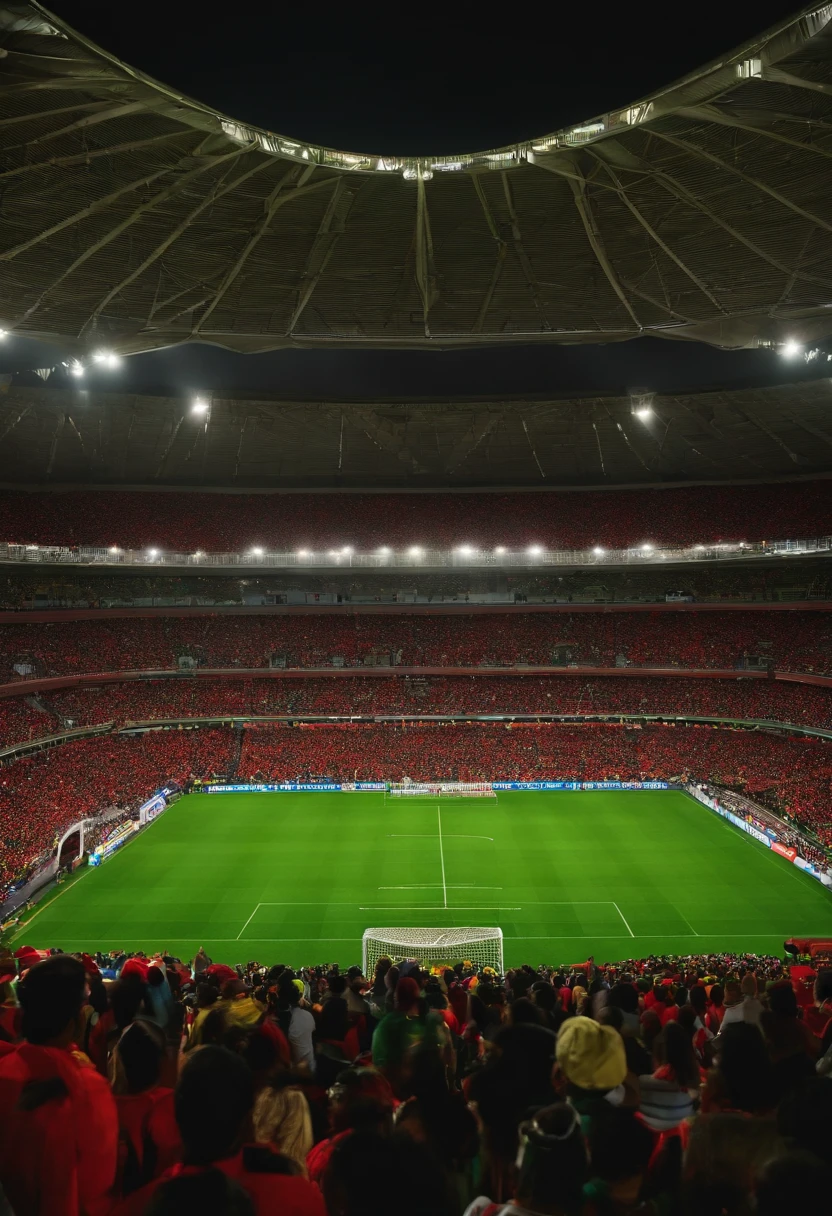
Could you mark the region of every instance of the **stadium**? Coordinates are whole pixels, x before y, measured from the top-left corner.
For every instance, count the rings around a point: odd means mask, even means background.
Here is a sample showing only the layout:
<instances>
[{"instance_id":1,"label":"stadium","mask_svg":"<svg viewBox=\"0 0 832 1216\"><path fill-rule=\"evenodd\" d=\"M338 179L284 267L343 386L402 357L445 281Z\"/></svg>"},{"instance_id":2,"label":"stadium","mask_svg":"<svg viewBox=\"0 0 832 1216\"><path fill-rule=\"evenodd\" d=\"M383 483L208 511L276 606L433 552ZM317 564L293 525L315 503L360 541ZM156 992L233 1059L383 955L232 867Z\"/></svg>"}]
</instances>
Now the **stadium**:
<instances>
[{"instance_id":1,"label":"stadium","mask_svg":"<svg viewBox=\"0 0 832 1216\"><path fill-rule=\"evenodd\" d=\"M134 66L39 2L0 3L0 1055L0 1208L18 1216L158 1216L191 1203L221 1214L528 1216L772 1214L795 1193L822 1209L832 1192L832 347L832 8L814 3L663 87L595 117L481 152L430 156L350 153L273 132ZM676 388L597 389L591 375L568 391L450 392L370 394L339 371L330 393L280 393L246 377L255 356L364 351L363 359L499 358L578 347L598 362L655 337L688 369L691 355L746 360L722 383L676 372Z\"/></svg>"}]
</instances>

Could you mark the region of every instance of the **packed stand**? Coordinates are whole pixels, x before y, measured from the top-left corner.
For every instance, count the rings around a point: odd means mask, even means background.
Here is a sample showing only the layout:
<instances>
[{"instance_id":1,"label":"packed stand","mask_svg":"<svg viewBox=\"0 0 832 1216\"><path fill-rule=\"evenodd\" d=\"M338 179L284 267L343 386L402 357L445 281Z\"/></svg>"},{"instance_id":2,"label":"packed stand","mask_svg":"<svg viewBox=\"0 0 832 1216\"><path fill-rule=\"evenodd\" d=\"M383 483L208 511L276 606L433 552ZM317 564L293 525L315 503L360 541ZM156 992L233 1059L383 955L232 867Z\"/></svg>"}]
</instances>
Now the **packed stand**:
<instances>
[{"instance_id":1,"label":"packed stand","mask_svg":"<svg viewBox=\"0 0 832 1216\"><path fill-rule=\"evenodd\" d=\"M832 516L827 481L782 484L546 493L382 494L274 494L148 493L119 491L5 492L0 497L0 536L8 543L132 548L154 547L180 552L241 552L258 545L277 551L301 548L325 550L351 545L365 551L385 545L398 549L416 545L437 548L504 545L518 549L537 543L552 548L630 548L646 543L686 546L721 541L748 542L821 536L832 533Z\"/></svg>"},{"instance_id":2,"label":"packed stand","mask_svg":"<svg viewBox=\"0 0 832 1216\"><path fill-rule=\"evenodd\" d=\"M191 777L227 773L233 743L229 730L207 730L134 736L107 736L77 741L30 755L0 769L0 905L10 884L18 886L41 860L52 853L58 839L70 826L111 806L134 810L169 779L183 783Z\"/></svg>"},{"instance_id":3,"label":"packed stand","mask_svg":"<svg viewBox=\"0 0 832 1216\"><path fill-rule=\"evenodd\" d=\"M446 612L420 613L289 614L114 618L39 624L14 623L0 626L0 663L7 679L114 670L172 670L182 658L208 668L253 669L275 663L304 668L371 665L480 667L518 665L638 666L735 669L757 659L780 670L832 673L832 614L822 611L788 611L710 612L657 610L652 612L504 612L461 615Z\"/></svg>"},{"instance_id":4,"label":"packed stand","mask_svg":"<svg viewBox=\"0 0 832 1216\"><path fill-rule=\"evenodd\" d=\"M371 977L355 967L226 966L200 952L186 964L169 955L42 955L27 946L2 961L0 1023L0 1185L15 1216L158 1216L192 1210L229 1216L584 1216L781 1216L788 1203L826 1211L832 1182L832 971L747 955L640 959L614 965L522 966L504 975L463 962L427 970L415 960L380 959Z\"/></svg>"},{"instance_id":5,"label":"packed stand","mask_svg":"<svg viewBox=\"0 0 832 1216\"><path fill-rule=\"evenodd\" d=\"M631 566L624 570L597 566L555 571L455 567L436 572L397 568L373 571L353 567L318 575L295 567L261 574L216 576L131 573L100 569L44 566L31 571L19 568L0 576L0 610L69 609L241 605L324 604L490 603L660 603L679 596L698 602L791 602L832 600L832 574L827 574L828 562L802 562L794 558L748 562L739 565L699 562L669 569L660 565Z\"/></svg>"},{"instance_id":6,"label":"packed stand","mask_svg":"<svg viewBox=\"0 0 832 1216\"><path fill-rule=\"evenodd\" d=\"M31 718L2 717L3 707L17 704L21 698L0 699L0 740L9 743L26 738L36 725L42 734L53 732L59 724L75 727L114 721L119 724L157 719L245 715L323 716L513 714L672 714L772 721L821 728L832 727L832 689L765 678L685 679L681 671L678 676L658 678L559 676L490 677L484 674L455 677L368 677L237 680L132 681L47 693L42 702L51 714L31 712Z\"/></svg>"}]
</instances>

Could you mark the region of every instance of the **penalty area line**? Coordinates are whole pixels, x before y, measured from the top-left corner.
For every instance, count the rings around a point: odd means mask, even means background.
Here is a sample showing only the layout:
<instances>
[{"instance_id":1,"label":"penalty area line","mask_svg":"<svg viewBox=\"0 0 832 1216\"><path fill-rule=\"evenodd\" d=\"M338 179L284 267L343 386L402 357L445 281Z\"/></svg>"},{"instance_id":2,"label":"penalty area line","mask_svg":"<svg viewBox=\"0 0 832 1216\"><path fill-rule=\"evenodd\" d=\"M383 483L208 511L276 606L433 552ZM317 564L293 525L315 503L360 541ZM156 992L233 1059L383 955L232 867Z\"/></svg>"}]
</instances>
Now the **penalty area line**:
<instances>
[{"instance_id":1,"label":"penalty area line","mask_svg":"<svg viewBox=\"0 0 832 1216\"><path fill-rule=\"evenodd\" d=\"M621 911L617 903L611 901L615 907L628 932L633 939L636 936L633 932L628 922Z\"/></svg>"}]
</instances>

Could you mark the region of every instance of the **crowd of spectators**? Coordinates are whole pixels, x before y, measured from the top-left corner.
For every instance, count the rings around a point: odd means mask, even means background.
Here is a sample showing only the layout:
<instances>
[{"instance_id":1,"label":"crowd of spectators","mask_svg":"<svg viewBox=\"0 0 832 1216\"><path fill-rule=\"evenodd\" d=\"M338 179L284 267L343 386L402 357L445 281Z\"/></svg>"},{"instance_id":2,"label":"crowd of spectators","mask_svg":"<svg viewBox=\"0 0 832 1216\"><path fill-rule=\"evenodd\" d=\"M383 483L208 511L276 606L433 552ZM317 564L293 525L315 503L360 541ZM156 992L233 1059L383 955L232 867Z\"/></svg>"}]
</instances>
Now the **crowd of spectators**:
<instances>
[{"instance_id":1,"label":"crowd of spectators","mask_svg":"<svg viewBox=\"0 0 832 1216\"><path fill-rule=\"evenodd\" d=\"M535 543L552 548L632 548L645 542L685 546L719 541L748 542L821 536L832 532L832 510L827 481L763 485L561 492L426 494L230 494L120 491L4 492L0 497L0 536L9 543L167 549L178 552L242 552L259 545L277 551L305 548L323 550L351 545L365 552L386 545L399 550L415 545L437 548L506 546L519 549Z\"/></svg>"},{"instance_id":2,"label":"crowd of spectators","mask_svg":"<svg viewBox=\"0 0 832 1216\"><path fill-rule=\"evenodd\" d=\"M670 714L767 721L823 728L832 727L832 689L763 678L685 679L681 673L676 677L636 678L625 676L589 677L575 675L502 677L480 674L455 677L342 677L338 678L145 680L103 684L51 693L40 703L52 713L36 712L24 704L20 713L22 698L0 699L0 746L53 733L60 728L172 718L252 716L317 716L531 714Z\"/></svg>"},{"instance_id":3,"label":"crowd of spectators","mask_svg":"<svg viewBox=\"0 0 832 1216\"><path fill-rule=\"evenodd\" d=\"M463 961L427 970L416 960L381 959L367 978L358 967L227 966L200 952L186 963L170 956L41 954L27 946L0 961L0 1186L15 1216L160 1216L187 1211L233 1216L697 1216L781 1216L787 1204L826 1211L832 1182L832 969L782 966L777 959L723 955L653 958L596 967L594 960L562 968L523 966L503 974Z\"/></svg>"},{"instance_id":4,"label":"crowd of spectators","mask_svg":"<svg viewBox=\"0 0 832 1216\"><path fill-rule=\"evenodd\" d=\"M170 730L133 736L110 735L77 741L26 756L0 769L0 889L17 882L70 825L109 806L136 807L168 779L183 783L193 776L231 775L260 780L330 779L335 780L532 780L557 778L586 781L697 778L744 791L810 829L824 846L832 847L832 752L824 741L705 727L478 723L450 724L421 722L408 725L248 725L237 765L234 734L228 729Z\"/></svg>"},{"instance_id":5,"label":"crowd of spectators","mask_svg":"<svg viewBox=\"0 0 832 1216\"><path fill-rule=\"evenodd\" d=\"M226 773L232 754L232 735L228 730L172 731L134 736L108 736L76 741L32 754L0 768L0 904L7 886L23 881L33 866L54 849L54 845L68 827L111 806L134 810L168 780L186 781L189 777Z\"/></svg>"},{"instance_id":6,"label":"crowd of spectators","mask_svg":"<svg viewBox=\"0 0 832 1216\"><path fill-rule=\"evenodd\" d=\"M523 603L604 603L665 602L669 595L685 594L698 602L792 602L832 600L832 577L825 562L808 562L793 555L786 560L769 558L740 564L697 562L669 568L663 565L633 565L621 570L600 566L554 571L453 567L440 572L395 568L374 571L352 568L326 574L314 574L298 568L240 575L165 575L161 569L130 573L90 568L15 568L0 579L0 609L79 608L253 605L292 603L425 603L505 601Z\"/></svg>"},{"instance_id":7,"label":"crowd of spectators","mask_svg":"<svg viewBox=\"0 0 832 1216\"><path fill-rule=\"evenodd\" d=\"M482 666L571 664L613 667L617 665L732 669L756 657L780 670L826 673L832 670L832 614L822 611L656 611L646 612L504 612L460 615L448 612L414 613L288 614L113 618L33 624L23 622L0 625L0 662L8 680L16 678L15 666L44 676L111 670L171 670L182 657L209 668L258 668L273 661L292 667L384 665L421 666Z\"/></svg>"}]
</instances>

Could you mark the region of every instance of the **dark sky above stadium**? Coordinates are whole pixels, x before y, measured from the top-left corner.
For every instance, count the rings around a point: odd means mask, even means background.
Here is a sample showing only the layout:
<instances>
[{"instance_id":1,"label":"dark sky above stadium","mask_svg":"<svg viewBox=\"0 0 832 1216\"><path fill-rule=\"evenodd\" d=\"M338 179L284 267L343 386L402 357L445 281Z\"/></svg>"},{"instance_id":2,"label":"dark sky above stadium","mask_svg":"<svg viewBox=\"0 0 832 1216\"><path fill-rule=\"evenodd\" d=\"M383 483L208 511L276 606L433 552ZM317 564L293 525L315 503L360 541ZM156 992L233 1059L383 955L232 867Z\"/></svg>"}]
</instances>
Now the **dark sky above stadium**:
<instances>
[{"instance_id":1,"label":"dark sky above stadium","mask_svg":"<svg viewBox=\"0 0 832 1216\"><path fill-rule=\"evenodd\" d=\"M284 134L347 150L405 154L465 152L536 136L632 101L705 63L792 12L795 0L701 0L695 6L674 7L665 0L644 0L635 8L606 0L593 4L355 4L251 2L223 7L179 0L47 0L47 6L71 25L130 64L234 116ZM695 344L648 339L599 347L524 347L448 352L288 351L248 357L195 345L133 358L105 382L112 388L174 392L197 381L217 390L243 389L296 398L622 392L639 385L657 390L776 382L820 373L819 364L788 363L768 352L720 352ZM4 353L6 368L32 363L22 342Z\"/></svg>"}]
</instances>

